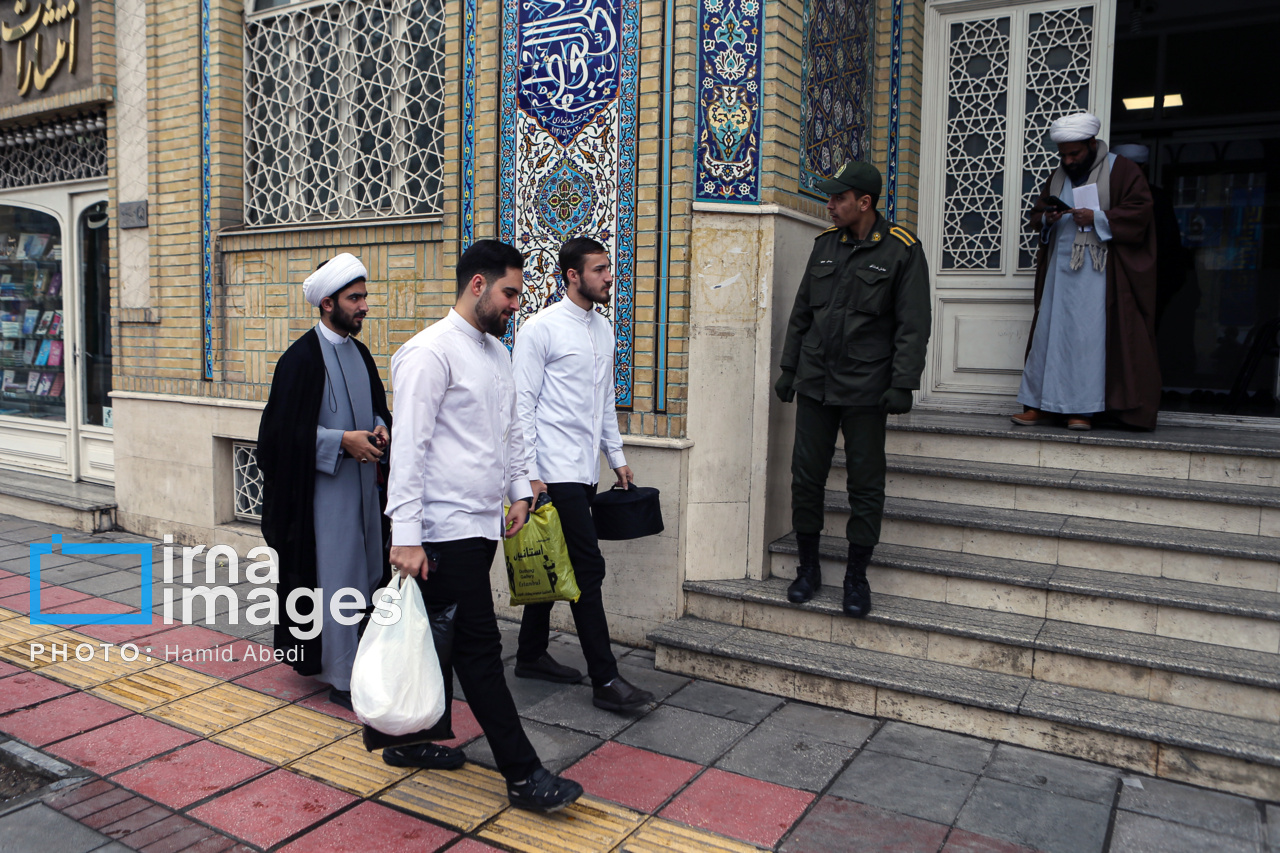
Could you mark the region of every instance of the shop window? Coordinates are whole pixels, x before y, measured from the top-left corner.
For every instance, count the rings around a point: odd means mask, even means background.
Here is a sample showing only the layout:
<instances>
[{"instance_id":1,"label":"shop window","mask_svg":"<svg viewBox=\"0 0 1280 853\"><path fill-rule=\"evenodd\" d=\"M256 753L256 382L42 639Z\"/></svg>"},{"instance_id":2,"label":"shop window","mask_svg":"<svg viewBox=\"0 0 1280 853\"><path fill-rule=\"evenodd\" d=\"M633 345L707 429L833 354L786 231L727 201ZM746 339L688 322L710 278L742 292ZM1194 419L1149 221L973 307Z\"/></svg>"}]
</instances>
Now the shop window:
<instances>
[{"instance_id":1,"label":"shop window","mask_svg":"<svg viewBox=\"0 0 1280 853\"><path fill-rule=\"evenodd\" d=\"M61 232L57 219L43 212L0 204L0 370L0 415L55 421L65 421L66 367L73 354L64 347L64 291Z\"/></svg>"},{"instance_id":2,"label":"shop window","mask_svg":"<svg viewBox=\"0 0 1280 853\"><path fill-rule=\"evenodd\" d=\"M245 115L245 223L254 226L438 214L442 210L444 77L444 0L339 0L301 5L275 0L256 0L246 24Z\"/></svg>"},{"instance_id":3,"label":"shop window","mask_svg":"<svg viewBox=\"0 0 1280 853\"><path fill-rule=\"evenodd\" d=\"M260 522L262 517L262 490L263 478L257 464L256 453L256 445L250 443L232 442L233 464L234 512L236 519L253 522Z\"/></svg>"}]
</instances>

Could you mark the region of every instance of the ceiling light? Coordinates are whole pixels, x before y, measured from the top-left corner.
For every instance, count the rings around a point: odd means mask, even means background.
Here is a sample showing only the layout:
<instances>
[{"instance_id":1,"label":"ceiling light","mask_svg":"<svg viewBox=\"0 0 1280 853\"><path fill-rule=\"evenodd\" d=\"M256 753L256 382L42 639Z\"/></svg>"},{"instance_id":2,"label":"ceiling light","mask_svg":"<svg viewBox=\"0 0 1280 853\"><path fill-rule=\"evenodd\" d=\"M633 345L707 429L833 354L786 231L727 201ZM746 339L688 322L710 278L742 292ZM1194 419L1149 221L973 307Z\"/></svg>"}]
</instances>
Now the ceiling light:
<instances>
[{"instance_id":1,"label":"ceiling light","mask_svg":"<svg viewBox=\"0 0 1280 853\"><path fill-rule=\"evenodd\" d=\"M1134 110L1153 109L1155 105L1155 100L1154 96L1145 96L1147 97L1124 98L1123 101L1126 110Z\"/></svg>"},{"instance_id":2,"label":"ceiling light","mask_svg":"<svg viewBox=\"0 0 1280 853\"><path fill-rule=\"evenodd\" d=\"M1163 99L1163 107L1176 107L1184 105L1181 94L1171 94L1169 95L1165 95Z\"/></svg>"}]
</instances>

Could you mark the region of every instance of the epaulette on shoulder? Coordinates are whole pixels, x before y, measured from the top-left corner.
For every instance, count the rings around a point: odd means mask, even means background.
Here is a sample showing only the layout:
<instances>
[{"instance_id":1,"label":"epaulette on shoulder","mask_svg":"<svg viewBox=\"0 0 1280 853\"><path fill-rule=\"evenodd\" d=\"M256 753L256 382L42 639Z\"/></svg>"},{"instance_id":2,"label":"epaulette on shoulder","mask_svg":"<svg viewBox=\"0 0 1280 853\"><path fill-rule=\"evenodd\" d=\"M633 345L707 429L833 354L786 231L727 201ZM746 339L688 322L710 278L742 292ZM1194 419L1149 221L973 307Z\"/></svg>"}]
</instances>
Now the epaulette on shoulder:
<instances>
[{"instance_id":1,"label":"epaulette on shoulder","mask_svg":"<svg viewBox=\"0 0 1280 853\"><path fill-rule=\"evenodd\" d=\"M815 240L820 237L830 233L835 232L839 230L839 228L834 226L830 228L823 231L815 236Z\"/></svg>"},{"instance_id":2,"label":"epaulette on shoulder","mask_svg":"<svg viewBox=\"0 0 1280 853\"><path fill-rule=\"evenodd\" d=\"M918 240L912 233L900 225L891 225L888 232L909 247L917 244Z\"/></svg>"}]
</instances>

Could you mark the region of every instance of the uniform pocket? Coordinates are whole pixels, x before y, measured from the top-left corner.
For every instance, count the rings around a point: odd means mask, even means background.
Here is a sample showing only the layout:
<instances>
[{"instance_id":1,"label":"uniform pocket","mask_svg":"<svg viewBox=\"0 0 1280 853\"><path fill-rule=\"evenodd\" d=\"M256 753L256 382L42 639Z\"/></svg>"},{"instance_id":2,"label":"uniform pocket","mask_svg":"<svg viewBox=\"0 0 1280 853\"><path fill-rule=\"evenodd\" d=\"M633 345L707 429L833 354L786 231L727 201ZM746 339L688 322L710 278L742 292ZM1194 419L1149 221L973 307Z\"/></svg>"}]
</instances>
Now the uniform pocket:
<instances>
[{"instance_id":1,"label":"uniform pocket","mask_svg":"<svg viewBox=\"0 0 1280 853\"><path fill-rule=\"evenodd\" d=\"M809 304L811 308L817 308L825 306L830 299L834 287L835 279L833 275L835 271L834 264L809 267Z\"/></svg>"},{"instance_id":2,"label":"uniform pocket","mask_svg":"<svg viewBox=\"0 0 1280 853\"><path fill-rule=\"evenodd\" d=\"M854 311L879 316L884 309L889 291L889 274L870 270L857 270L858 289L853 307Z\"/></svg>"}]
</instances>

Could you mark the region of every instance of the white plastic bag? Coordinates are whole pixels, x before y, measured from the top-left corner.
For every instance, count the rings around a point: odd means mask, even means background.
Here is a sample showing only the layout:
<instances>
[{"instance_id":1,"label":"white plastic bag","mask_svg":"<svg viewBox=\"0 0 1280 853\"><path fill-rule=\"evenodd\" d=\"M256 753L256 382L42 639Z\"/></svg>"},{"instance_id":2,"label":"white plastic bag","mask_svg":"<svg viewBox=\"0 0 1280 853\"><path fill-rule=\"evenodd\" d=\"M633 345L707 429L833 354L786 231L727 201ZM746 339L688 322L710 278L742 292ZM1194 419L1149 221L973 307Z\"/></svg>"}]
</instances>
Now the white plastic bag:
<instances>
[{"instance_id":1,"label":"white plastic bag","mask_svg":"<svg viewBox=\"0 0 1280 853\"><path fill-rule=\"evenodd\" d=\"M425 607L416 581L406 577L374 593L375 611L360 641L353 665L351 693L354 710L360 721L387 735L404 735L430 728L442 717L445 709L444 683ZM398 604L399 618L392 620L396 608Z\"/></svg>"}]
</instances>

